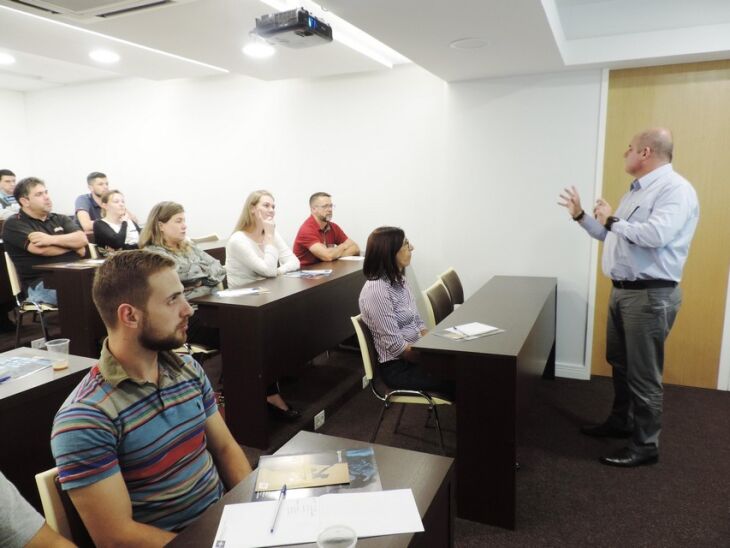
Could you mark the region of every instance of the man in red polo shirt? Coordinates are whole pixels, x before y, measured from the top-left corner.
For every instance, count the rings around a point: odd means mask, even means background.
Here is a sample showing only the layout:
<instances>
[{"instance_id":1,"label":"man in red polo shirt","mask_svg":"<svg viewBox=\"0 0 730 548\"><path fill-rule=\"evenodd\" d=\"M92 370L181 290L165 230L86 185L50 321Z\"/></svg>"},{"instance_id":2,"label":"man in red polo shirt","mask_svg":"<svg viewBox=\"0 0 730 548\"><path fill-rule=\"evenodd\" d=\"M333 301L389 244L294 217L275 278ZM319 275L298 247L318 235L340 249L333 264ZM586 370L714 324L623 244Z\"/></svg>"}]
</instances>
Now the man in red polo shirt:
<instances>
[{"instance_id":1,"label":"man in red polo shirt","mask_svg":"<svg viewBox=\"0 0 730 548\"><path fill-rule=\"evenodd\" d=\"M294 242L293 251L298 258L302 266L309 265L322 261L328 262L336 260L340 257L358 255L360 251L358 245L346 235L340 227L331 221L334 207L330 195L324 192L317 192L311 196L309 202L311 210L311 216L303 223L298 232Z\"/></svg>"}]
</instances>

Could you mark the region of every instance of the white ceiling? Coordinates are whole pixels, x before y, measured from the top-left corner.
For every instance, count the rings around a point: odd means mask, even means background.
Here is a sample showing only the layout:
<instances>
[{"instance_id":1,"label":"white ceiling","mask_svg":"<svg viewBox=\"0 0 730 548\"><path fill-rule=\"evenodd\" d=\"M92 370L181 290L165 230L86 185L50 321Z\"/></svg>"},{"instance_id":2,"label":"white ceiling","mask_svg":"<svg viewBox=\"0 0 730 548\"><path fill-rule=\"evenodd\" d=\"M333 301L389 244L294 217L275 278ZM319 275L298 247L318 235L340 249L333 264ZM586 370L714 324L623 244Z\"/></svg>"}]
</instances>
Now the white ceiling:
<instances>
[{"instance_id":1,"label":"white ceiling","mask_svg":"<svg viewBox=\"0 0 730 548\"><path fill-rule=\"evenodd\" d=\"M351 23L443 80L451 81L557 71L581 67L623 67L730 58L730 1L722 0L500 0L320 0L321 7ZM230 72L267 80L326 76L389 69L338 42L306 49L277 48L277 55L267 60L251 60L240 52L257 17L276 10L258 0L170 0L166 7L151 8L104 19L53 15L6 0L0 0L0 50L16 56L16 64L0 67L0 88L26 91L66 84L125 76L159 79L195 77ZM88 52L97 46L119 52L123 60L114 66L100 66L88 58ZM123 1L59 0L36 0L85 8L106 4L115 5ZM479 38L487 44L482 49L456 50L448 44L463 38Z\"/></svg>"}]
</instances>

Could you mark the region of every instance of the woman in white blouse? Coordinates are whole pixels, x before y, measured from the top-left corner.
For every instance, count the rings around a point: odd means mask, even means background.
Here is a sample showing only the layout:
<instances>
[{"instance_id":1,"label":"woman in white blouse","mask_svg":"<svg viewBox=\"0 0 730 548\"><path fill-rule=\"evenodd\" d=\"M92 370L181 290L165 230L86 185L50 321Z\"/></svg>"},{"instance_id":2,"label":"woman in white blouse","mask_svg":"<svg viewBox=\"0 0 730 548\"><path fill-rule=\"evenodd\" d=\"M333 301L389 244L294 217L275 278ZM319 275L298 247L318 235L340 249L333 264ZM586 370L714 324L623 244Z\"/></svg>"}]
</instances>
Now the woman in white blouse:
<instances>
[{"instance_id":1,"label":"woman in white blouse","mask_svg":"<svg viewBox=\"0 0 730 548\"><path fill-rule=\"evenodd\" d=\"M273 277L299 269L300 265L299 260L275 229L275 202L271 193L265 190L259 190L251 193L248 197L234 231L228 241L226 248L226 265L229 288L237 288L256 280L267 277Z\"/></svg>"}]
</instances>

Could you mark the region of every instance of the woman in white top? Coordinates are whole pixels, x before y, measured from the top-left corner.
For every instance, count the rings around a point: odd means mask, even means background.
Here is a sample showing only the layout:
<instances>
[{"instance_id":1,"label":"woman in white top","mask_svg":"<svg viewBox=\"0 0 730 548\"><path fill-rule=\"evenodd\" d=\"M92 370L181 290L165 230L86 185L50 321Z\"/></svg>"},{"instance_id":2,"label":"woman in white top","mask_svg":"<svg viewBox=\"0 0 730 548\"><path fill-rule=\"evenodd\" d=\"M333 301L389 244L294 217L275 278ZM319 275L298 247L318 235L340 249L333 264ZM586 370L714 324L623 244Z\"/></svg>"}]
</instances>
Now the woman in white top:
<instances>
[{"instance_id":1,"label":"woman in white top","mask_svg":"<svg viewBox=\"0 0 730 548\"><path fill-rule=\"evenodd\" d=\"M275 203L271 192L259 190L251 193L248 197L234 231L228 241L226 248L226 265L229 288L236 288L265 277L273 277L299 269L300 265L299 260L275 229Z\"/></svg>"},{"instance_id":2,"label":"woman in white top","mask_svg":"<svg viewBox=\"0 0 730 548\"><path fill-rule=\"evenodd\" d=\"M139 241L139 226L129 217L126 207L124 196L119 190L110 190L101 197L102 219L96 220L93 226L95 244L102 250L110 251L124 249L137 249Z\"/></svg>"}]
</instances>

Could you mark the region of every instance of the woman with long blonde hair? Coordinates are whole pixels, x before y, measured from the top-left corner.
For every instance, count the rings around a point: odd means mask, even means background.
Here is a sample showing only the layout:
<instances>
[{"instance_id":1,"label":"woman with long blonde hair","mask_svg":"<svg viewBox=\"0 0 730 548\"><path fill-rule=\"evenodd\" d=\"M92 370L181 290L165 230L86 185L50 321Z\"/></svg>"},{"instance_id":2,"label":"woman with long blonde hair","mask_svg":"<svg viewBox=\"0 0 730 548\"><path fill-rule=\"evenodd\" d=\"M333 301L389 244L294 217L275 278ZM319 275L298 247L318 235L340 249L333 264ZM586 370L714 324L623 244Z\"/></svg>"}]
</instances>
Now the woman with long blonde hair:
<instances>
[{"instance_id":1,"label":"woman with long blonde hair","mask_svg":"<svg viewBox=\"0 0 730 548\"><path fill-rule=\"evenodd\" d=\"M292 271L298 270L300 265L298 259L276 230L274 221L275 213L275 202L271 192L264 190L259 190L251 193L245 201L242 212L226 247L226 255L229 287L236 288L261 278L274 277Z\"/></svg>"}]
</instances>

